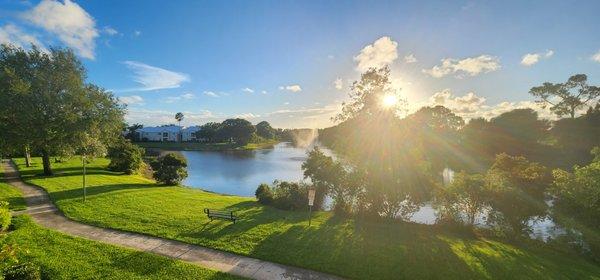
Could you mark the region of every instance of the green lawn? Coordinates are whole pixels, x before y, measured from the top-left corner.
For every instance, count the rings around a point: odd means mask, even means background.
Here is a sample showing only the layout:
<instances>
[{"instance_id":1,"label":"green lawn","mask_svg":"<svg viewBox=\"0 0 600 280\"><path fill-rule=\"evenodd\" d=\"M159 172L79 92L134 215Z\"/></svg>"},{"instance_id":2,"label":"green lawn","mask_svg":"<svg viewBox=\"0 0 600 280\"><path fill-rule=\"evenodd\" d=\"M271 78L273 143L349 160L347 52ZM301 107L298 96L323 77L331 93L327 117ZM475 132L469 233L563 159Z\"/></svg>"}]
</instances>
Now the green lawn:
<instances>
[{"instance_id":1,"label":"green lawn","mask_svg":"<svg viewBox=\"0 0 600 280\"><path fill-rule=\"evenodd\" d=\"M4 174L2 169L2 165L0 165L0 201L5 201L9 202L9 209L15 211L22 210L26 209L26 205L21 192L16 188L8 184L3 181Z\"/></svg>"},{"instance_id":2,"label":"green lawn","mask_svg":"<svg viewBox=\"0 0 600 280\"><path fill-rule=\"evenodd\" d=\"M315 213L312 228L307 228L306 213L282 211L258 205L254 199L222 195L181 187L170 187L160 186L139 176L118 175L104 170L108 160L101 159L90 165L88 200L85 204L82 200L80 168L78 160L53 165L58 175L51 177L33 176L42 172L40 159L34 159L34 166L25 169L22 159L16 159L26 181L46 188L59 208L70 218L94 225L150 234L278 262L336 274L349 278L362 279L600 279L600 266L588 262L577 256L559 252L542 247L535 243L518 246L483 238L464 237L441 232L430 226L405 223L388 223L366 224L350 219L338 219L325 212ZM234 209L241 218L236 224L223 221L210 222L201 211L204 207Z\"/></svg>"},{"instance_id":3,"label":"green lawn","mask_svg":"<svg viewBox=\"0 0 600 280\"><path fill-rule=\"evenodd\" d=\"M8 234L4 242L18 245L18 249L23 252L22 259L29 260L39 265L42 269L43 279L241 279L233 276L153 254L140 252L79 238L68 236L55 231L42 228L37 225L27 216L20 216L13 219L16 229Z\"/></svg>"},{"instance_id":4,"label":"green lawn","mask_svg":"<svg viewBox=\"0 0 600 280\"><path fill-rule=\"evenodd\" d=\"M186 142L178 143L180 142L135 142L134 144L138 145L145 148L150 148L166 150L185 150L208 151L238 150L250 150L270 147L278 143L276 139L263 142L259 143L249 143L243 146L239 146L235 144L231 143L208 143Z\"/></svg>"}]
</instances>

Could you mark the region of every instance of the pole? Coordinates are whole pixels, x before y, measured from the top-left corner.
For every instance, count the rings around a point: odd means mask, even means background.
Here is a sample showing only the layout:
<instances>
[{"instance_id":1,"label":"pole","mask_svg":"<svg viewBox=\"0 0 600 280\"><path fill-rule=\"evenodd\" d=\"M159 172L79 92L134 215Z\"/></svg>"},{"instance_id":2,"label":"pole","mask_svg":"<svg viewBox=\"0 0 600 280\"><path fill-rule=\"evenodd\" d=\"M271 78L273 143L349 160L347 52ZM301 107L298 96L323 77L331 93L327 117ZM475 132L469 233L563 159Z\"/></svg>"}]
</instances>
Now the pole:
<instances>
[{"instance_id":1,"label":"pole","mask_svg":"<svg viewBox=\"0 0 600 280\"><path fill-rule=\"evenodd\" d=\"M86 162L85 155L82 155L83 171L83 193L84 203L86 200Z\"/></svg>"},{"instance_id":2,"label":"pole","mask_svg":"<svg viewBox=\"0 0 600 280\"><path fill-rule=\"evenodd\" d=\"M312 214L311 216L312 205L309 205L309 224L308 224L310 228L311 224L311 218Z\"/></svg>"}]
</instances>

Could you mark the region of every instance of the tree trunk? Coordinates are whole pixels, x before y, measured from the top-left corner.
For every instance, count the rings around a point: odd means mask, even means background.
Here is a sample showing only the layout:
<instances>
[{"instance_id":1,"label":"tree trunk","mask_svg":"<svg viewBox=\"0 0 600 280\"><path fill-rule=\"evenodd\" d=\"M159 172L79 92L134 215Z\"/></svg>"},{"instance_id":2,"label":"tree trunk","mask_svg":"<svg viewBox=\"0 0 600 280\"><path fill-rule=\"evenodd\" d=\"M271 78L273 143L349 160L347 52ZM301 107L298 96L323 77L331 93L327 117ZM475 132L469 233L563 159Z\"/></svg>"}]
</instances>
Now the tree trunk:
<instances>
[{"instance_id":1,"label":"tree trunk","mask_svg":"<svg viewBox=\"0 0 600 280\"><path fill-rule=\"evenodd\" d=\"M25 159L26 167L31 167L31 158L30 153L29 146L25 146Z\"/></svg>"},{"instance_id":2,"label":"tree trunk","mask_svg":"<svg viewBox=\"0 0 600 280\"><path fill-rule=\"evenodd\" d=\"M51 164L49 154L46 150L42 150L42 157L43 161L44 175L50 176L53 175L53 172L51 168Z\"/></svg>"}]
</instances>

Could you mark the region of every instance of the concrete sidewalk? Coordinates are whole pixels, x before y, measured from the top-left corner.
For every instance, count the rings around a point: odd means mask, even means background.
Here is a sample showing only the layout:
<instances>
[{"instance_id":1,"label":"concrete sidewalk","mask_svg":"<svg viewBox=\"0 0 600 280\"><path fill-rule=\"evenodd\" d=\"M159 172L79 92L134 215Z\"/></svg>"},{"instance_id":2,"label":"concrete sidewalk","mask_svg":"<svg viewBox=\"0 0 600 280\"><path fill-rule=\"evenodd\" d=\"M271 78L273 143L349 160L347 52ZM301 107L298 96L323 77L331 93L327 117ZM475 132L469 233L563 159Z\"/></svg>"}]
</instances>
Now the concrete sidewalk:
<instances>
[{"instance_id":1,"label":"concrete sidewalk","mask_svg":"<svg viewBox=\"0 0 600 280\"><path fill-rule=\"evenodd\" d=\"M91 226L70 220L61 213L50 200L47 193L41 188L24 183L21 179L13 163L3 160L2 165L5 172L5 178L8 183L20 189L23 193L28 209L14 213L17 214L29 214L40 225L71 235L120 246L165 256L195 264L204 267L252 279L342 279L338 277L310 270L278 264L203 247L166 239L148 236L140 234Z\"/></svg>"}]
</instances>

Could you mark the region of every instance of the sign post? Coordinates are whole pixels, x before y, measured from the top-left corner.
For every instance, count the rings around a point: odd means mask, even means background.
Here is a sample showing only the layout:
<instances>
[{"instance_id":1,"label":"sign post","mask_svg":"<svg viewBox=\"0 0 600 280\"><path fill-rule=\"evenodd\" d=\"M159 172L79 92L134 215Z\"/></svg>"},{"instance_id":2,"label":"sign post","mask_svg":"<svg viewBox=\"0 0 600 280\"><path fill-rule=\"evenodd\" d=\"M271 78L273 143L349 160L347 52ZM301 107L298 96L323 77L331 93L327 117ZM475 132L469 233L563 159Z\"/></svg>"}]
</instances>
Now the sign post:
<instances>
[{"instance_id":1,"label":"sign post","mask_svg":"<svg viewBox=\"0 0 600 280\"><path fill-rule=\"evenodd\" d=\"M309 215L309 228L311 225L311 215L312 207L314 203L314 201L316 190L313 188L309 188L308 191L308 197Z\"/></svg>"}]
</instances>

